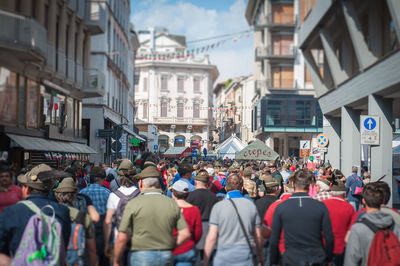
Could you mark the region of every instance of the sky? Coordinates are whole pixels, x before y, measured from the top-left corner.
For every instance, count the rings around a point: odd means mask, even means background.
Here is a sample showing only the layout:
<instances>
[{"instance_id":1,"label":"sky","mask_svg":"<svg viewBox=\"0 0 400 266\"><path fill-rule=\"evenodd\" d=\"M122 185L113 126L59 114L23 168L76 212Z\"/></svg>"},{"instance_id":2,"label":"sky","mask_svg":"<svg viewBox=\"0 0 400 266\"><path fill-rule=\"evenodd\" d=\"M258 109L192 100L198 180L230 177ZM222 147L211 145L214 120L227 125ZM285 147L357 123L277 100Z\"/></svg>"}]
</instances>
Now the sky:
<instances>
[{"instance_id":1,"label":"sky","mask_svg":"<svg viewBox=\"0 0 400 266\"><path fill-rule=\"evenodd\" d=\"M215 44L222 39L216 39L200 42L189 43L192 41L227 34L237 33L249 30L251 30L245 18L245 12L247 0L131 0L131 21L134 25L135 30L137 31L159 26L167 28L171 34L185 35L188 43L188 48L201 48L204 46ZM253 73L254 52L253 45L253 35L251 31L250 34L235 34L226 38L232 38L216 48L208 50L207 54L209 54L211 63L217 66L220 74L216 82L220 82L243 75L249 75Z\"/></svg>"}]
</instances>

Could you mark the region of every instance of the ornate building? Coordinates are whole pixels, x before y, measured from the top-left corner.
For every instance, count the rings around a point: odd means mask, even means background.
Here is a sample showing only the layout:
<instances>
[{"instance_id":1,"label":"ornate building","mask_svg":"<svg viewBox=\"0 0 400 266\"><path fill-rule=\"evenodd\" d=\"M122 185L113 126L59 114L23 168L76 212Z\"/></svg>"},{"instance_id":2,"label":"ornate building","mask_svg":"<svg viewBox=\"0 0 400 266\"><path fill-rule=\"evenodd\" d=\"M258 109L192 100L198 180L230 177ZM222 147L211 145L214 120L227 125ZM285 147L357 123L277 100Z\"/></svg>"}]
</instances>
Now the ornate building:
<instances>
[{"instance_id":1,"label":"ornate building","mask_svg":"<svg viewBox=\"0 0 400 266\"><path fill-rule=\"evenodd\" d=\"M219 74L217 67L211 64L207 55L202 58L196 58L192 55L188 56L186 52L186 41L184 36L171 35L166 29L152 29L138 32L140 47L138 51L138 59L135 65L135 69L140 82L135 87L136 118L135 124L143 136L147 138L147 147L149 151L164 151L170 147L189 146L200 148L208 147L210 125L212 121L212 91L213 85Z\"/></svg>"}]
</instances>

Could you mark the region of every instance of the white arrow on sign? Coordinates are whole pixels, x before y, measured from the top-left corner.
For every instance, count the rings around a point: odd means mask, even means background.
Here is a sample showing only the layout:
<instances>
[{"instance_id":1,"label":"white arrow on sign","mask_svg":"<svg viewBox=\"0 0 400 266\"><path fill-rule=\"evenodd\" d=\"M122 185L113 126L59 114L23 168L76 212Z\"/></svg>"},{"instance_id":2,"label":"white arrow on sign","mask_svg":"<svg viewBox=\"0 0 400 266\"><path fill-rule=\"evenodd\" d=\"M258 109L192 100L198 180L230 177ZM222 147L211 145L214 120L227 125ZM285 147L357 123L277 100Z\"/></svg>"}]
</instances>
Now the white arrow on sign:
<instances>
[{"instance_id":1,"label":"white arrow on sign","mask_svg":"<svg viewBox=\"0 0 400 266\"><path fill-rule=\"evenodd\" d=\"M370 131L373 123L371 118L369 118L367 123L368 125Z\"/></svg>"}]
</instances>

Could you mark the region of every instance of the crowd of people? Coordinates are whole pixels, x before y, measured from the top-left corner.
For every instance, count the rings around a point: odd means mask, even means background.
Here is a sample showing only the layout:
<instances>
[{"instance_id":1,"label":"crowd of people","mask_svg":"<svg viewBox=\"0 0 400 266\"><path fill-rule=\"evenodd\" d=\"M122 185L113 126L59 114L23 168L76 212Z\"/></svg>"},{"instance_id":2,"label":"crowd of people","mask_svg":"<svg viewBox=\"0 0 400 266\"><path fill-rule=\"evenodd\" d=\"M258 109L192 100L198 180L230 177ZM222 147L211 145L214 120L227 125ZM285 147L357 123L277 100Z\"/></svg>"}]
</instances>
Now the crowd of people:
<instances>
[{"instance_id":1,"label":"crowd of people","mask_svg":"<svg viewBox=\"0 0 400 266\"><path fill-rule=\"evenodd\" d=\"M74 162L61 170L42 164L25 169L14 181L11 168L4 164L0 165L0 265L117 265L284 265L400 265L400 215L398 211L387 206L391 196L391 190L387 183L370 176L366 168L359 170L355 165L352 169L352 174L347 177L327 163L307 168L302 162L290 159L272 162L202 161L193 164L187 160L165 160L149 154L132 163L129 159L117 160L109 166Z\"/></svg>"}]
</instances>

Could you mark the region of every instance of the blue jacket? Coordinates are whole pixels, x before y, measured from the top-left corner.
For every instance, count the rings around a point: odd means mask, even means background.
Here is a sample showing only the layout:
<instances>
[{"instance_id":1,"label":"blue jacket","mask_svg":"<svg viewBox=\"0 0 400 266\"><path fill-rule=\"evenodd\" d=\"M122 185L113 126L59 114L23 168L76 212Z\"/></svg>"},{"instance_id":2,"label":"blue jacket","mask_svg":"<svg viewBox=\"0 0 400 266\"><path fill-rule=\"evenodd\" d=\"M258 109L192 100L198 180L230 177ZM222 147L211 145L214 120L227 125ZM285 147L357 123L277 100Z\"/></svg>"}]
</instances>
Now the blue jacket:
<instances>
[{"instance_id":1,"label":"blue jacket","mask_svg":"<svg viewBox=\"0 0 400 266\"><path fill-rule=\"evenodd\" d=\"M363 185L363 183L361 177L356 174L353 174L346 179L346 181L345 185L347 189L347 197L346 197L348 201L361 201L359 196L354 196L353 193L355 192L355 188L358 187L362 187Z\"/></svg>"},{"instance_id":2,"label":"blue jacket","mask_svg":"<svg viewBox=\"0 0 400 266\"><path fill-rule=\"evenodd\" d=\"M4 209L0 215L0 252L10 256L15 254L16 249L17 249L29 219L35 214L26 206L18 203ZM40 194L34 194L27 198L40 208L44 207L46 205L50 205L54 208L56 219L61 223L62 235L66 248L68 245L71 229L71 221L68 207L59 204L55 201L49 199L46 195ZM49 215L51 214L49 209L45 209L44 212Z\"/></svg>"}]
</instances>

